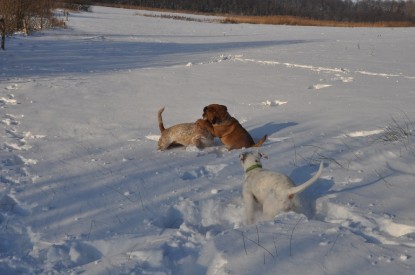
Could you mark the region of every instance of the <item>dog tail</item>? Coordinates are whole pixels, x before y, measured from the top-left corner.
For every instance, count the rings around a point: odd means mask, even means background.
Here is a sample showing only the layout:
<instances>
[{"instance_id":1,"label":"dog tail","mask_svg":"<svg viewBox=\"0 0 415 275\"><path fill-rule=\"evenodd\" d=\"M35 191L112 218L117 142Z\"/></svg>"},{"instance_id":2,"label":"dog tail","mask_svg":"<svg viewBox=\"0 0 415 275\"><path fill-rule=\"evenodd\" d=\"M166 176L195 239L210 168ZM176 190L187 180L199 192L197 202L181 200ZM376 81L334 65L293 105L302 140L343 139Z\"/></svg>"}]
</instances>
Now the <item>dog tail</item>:
<instances>
[{"instance_id":1,"label":"dog tail","mask_svg":"<svg viewBox=\"0 0 415 275\"><path fill-rule=\"evenodd\" d=\"M265 141L267 139L267 135L264 135L257 143L252 146L253 147L258 147L262 146L262 145Z\"/></svg>"},{"instance_id":2,"label":"dog tail","mask_svg":"<svg viewBox=\"0 0 415 275\"><path fill-rule=\"evenodd\" d=\"M289 198L292 198L294 195L302 192L318 180L322 172L323 168L323 161L321 161L320 164L319 169L315 175L310 179L304 183L298 186L290 188L289 190L290 196L289 194Z\"/></svg>"},{"instance_id":3,"label":"dog tail","mask_svg":"<svg viewBox=\"0 0 415 275\"><path fill-rule=\"evenodd\" d=\"M158 112L158 123L161 134L165 129L165 128L163 124L162 115L163 110L164 112L165 107L161 108Z\"/></svg>"}]
</instances>

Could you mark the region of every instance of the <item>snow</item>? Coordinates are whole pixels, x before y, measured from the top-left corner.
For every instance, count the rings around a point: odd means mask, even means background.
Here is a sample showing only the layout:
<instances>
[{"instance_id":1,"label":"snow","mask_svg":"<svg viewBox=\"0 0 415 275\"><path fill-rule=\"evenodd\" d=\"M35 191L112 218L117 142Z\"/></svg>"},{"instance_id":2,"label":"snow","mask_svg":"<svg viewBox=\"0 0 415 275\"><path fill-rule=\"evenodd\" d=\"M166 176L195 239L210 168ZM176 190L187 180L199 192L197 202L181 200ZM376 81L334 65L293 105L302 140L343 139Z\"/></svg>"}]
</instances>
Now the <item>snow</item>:
<instances>
[{"instance_id":1,"label":"snow","mask_svg":"<svg viewBox=\"0 0 415 275\"><path fill-rule=\"evenodd\" d=\"M66 29L49 30L29 37L15 36L7 40L6 49L0 55L0 274L376 274L413 274L415 267L415 213L413 209L415 171L414 120L415 81L414 28L335 28L233 24L183 21L144 16L145 11L93 7L93 13L71 13ZM267 133L269 137L260 150L269 157L262 162L265 168L287 174L297 183L303 182L316 172L319 161L324 160L323 176L303 194L302 213L285 213L250 226L244 224L241 192L243 172L237 156L245 150L226 151L218 140L214 146L203 150L191 147L158 152L156 148L158 138L157 111L165 105L164 125L195 121L202 116L203 107L211 103L223 103L256 140ZM400 122L409 135L394 142L387 142L382 138L389 126Z\"/></svg>"}]
</instances>

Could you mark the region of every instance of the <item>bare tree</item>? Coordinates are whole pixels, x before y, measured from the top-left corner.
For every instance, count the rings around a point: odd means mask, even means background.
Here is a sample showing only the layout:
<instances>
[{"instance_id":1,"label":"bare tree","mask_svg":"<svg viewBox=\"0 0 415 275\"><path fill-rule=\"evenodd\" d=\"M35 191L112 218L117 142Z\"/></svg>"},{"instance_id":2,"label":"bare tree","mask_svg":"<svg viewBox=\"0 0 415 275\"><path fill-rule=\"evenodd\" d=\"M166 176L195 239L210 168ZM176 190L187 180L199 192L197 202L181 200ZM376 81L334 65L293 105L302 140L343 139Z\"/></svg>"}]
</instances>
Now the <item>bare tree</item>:
<instances>
[{"instance_id":1,"label":"bare tree","mask_svg":"<svg viewBox=\"0 0 415 275\"><path fill-rule=\"evenodd\" d=\"M1 49L4 50L5 50L5 36L6 32L5 21L1 16L0 20L0 24L1 40Z\"/></svg>"},{"instance_id":2,"label":"bare tree","mask_svg":"<svg viewBox=\"0 0 415 275\"><path fill-rule=\"evenodd\" d=\"M56 22L53 13L56 1L52 0L0 0L0 17L4 19L5 29L6 34L11 35L17 31L22 31L29 35L34 30L40 30L51 26L53 22Z\"/></svg>"}]
</instances>

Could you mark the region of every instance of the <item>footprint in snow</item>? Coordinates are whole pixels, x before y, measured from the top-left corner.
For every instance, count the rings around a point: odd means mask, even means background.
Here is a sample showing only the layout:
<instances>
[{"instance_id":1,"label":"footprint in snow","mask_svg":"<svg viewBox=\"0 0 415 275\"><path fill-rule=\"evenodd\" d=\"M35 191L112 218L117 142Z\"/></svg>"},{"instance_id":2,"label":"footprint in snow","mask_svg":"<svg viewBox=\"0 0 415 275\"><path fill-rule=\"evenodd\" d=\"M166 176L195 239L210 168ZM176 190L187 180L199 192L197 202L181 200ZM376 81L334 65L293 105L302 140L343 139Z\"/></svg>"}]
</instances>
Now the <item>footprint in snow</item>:
<instances>
[{"instance_id":1,"label":"footprint in snow","mask_svg":"<svg viewBox=\"0 0 415 275\"><path fill-rule=\"evenodd\" d=\"M184 220L182 212L177 209L173 207L170 207L167 211L165 215L163 216L158 217L157 219L153 221L153 225L162 229L179 229L182 224L183 224Z\"/></svg>"},{"instance_id":2,"label":"footprint in snow","mask_svg":"<svg viewBox=\"0 0 415 275\"><path fill-rule=\"evenodd\" d=\"M9 149L9 150L16 151L26 151L32 148L32 146L28 145L24 139L20 139L15 143L5 143L5 147Z\"/></svg>"},{"instance_id":3,"label":"footprint in snow","mask_svg":"<svg viewBox=\"0 0 415 275\"><path fill-rule=\"evenodd\" d=\"M326 88L333 86L329 84L314 84L316 85L312 85L307 88L313 90L318 90Z\"/></svg>"},{"instance_id":4,"label":"footprint in snow","mask_svg":"<svg viewBox=\"0 0 415 275\"><path fill-rule=\"evenodd\" d=\"M16 105L17 103L18 102L14 99L14 95L13 94L9 94L9 95L1 97L0 98L0 105Z\"/></svg>"},{"instance_id":5,"label":"footprint in snow","mask_svg":"<svg viewBox=\"0 0 415 275\"><path fill-rule=\"evenodd\" d=\"M146 139L154 141L158 141L160 137L160 135L148 135L147 134Z\"/></svg>"},{"instance_id":6,"label":"footprint in snow","mask_svg":"<svg viewBox=\"0 0 415 275\"><path fill-rule=\"evenodd\" d=\"M336 77L331 80L336 81L340 81L344 83L349 83L353 81L353 77L348 77L342 76L338 74L336 74Z\"/></svg>"},{"instance_id":7,"label":"footprint in snow","mask_svg":"<svg viewBox=\"0 0 415 275\"><path fill-rule=\"evenodd\" d=\"M6 132L8 134L12 137L18 139L23 139L24 137L25 136L20 133L16 131L18 130L14 129L7 129Z\"/></svg>"},{"instance_id":8,"label":"footprint in snow","mask_svg":"<svg viewBox=\"0 0 415 275\"><path fill-rule=\"evenodd\" d=\"M225 164L219 164L217 165L208 165L200 167L198 167L192 170L183 172L179 171L178 172L180 178L184 180L194 180L203 177L210 179L218 175L219 172L228 166Z\"/></svg>"},{"instance_id":9,"label":"footprint in snow","mask_svg":"<svg viewBox=\"0 0 415 275\"><path fill-rule=\"evenodd\" d=\"M98 249L93 246L89 244L75 241L67 242L61 244L55 244L50 247L47 252L46 256L48 265L53 265L47 268L64 271L68 268L72 268L94 262L102 258L102 253Z\"/></svg>"},{"instance_id":10,"label":"footprint in snow","mask_svg":"<svg viewBox=\"0 0 415 275\"><path fill-rule=\"evenodd\" d=\"M274 101L267 100L261 103L262 105L271 107L280 106L288 103L287 101L273 100Z\"/></svg>"},{"instance_id":11,"label":"footprint in snow","mask_svg":"<svg viewBox=\"0 0 415 275\"><path fill-rule=\"evenodd\" d=\"M324 216L326 221L340 224L345 227L351 229L352 232L365 232L361 235L369 242L377 242L390 245L405 245L411 247L415 247L413 240L410 241L398 239L415 233L415 226L394 222L391 218L384 215L378 215L374 213L363 215L355 211L350 206L337 204L338 203L327 201L322 201L318 207L320 209L320 213Z\"/></svg>"},{"instance_id":12,"label":"footprint in snow","mask_svg":"<svg viewBox=\"0 0 415 275\"><path fill-rule=\"evenodd\" d=\"M12 194L4 194L0 199L0 212L3 213L11 213L21 215L25 215L29 213L26 207L25 207L17 200L16 200Z\"/></svg>"},{"instance_id":13,"label":"footprint in snow","mask_svg":"<svg viewBox=\"0 0 415 275\"><path fill-rule=\"evenodd\" d=\"M18 84L12 84L10 85L9 85L4 89L9 90L17 90L18 88Z\"/></svg>"},{"instance_id":14,"label":"footprint in snow","mask_svg":"<svg viewBox=\"0 0 415 275\"><path fill-rule=\"evenodd\" d=\"M14 143L5 143L5 147L9 149L9 150L26 151L32 148L33 147L27 144L27 140L32 139L37 139L46 137L43 135L34 135L30 132L27 132L19 133L14 129L13 129L6 130L7 133L18 140Z\"/></svg>"},{"instance_id":15,"label":"footprint in snow","mask_svg":"<svg viewBox=\"0 0 415 275\"><path fill-rule=\"evenodd\" d=\"M9 126L13 125L17 125L21 123L19 121L18 119L23 117L23 115L19 116L16 116L11 114L7 114L3 117L5 117L1 122L6 125Z\"/></svg>"},{"instance_id":16,"label":"footprint in snow","mask_svg":"<svg viewBox=\"0 0 415 275\"><path fill-rule=\"evenodd\" d=\"M351 132L344 135L348 137L354 137L352 138L359 137L366 137L383 133L385 131L381 129L377 129L373 130L359 131Z\"/></svg>"},{"instance_id":17,"label":"footprint in snow","mask_svg":"<svg viewBox=\"0 0 415 275\"><path fill-rule=\"evenodd\" d=\"M11 125L15 126L19 124L19 122L9 118L6 118L1 121L1 122L6 125L9 126L13 126Z\"/></svg>"}]
</instances>

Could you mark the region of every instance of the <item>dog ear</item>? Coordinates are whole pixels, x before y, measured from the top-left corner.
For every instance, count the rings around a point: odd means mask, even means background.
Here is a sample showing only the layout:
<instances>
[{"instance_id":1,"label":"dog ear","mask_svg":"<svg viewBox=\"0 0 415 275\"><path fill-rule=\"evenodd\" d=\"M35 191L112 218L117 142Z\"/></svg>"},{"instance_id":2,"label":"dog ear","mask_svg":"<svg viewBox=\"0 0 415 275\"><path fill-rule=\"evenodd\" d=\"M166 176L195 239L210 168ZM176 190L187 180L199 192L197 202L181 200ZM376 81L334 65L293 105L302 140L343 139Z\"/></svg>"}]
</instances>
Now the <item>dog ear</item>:
<instances>
[{"instance_id":1,"label":"dog ear","mask_svg":"<svg viewBox=\"0 0 415 275\"><path fill-rule=\"evenodd\" d=\"M254 152L256 153L259 159L264 158L264 159L268 159L268 156L265 154L259 151Z\"/></svg>"},{"instance_id":2,"label":"dog ear","mask_svg":"<svg viewBox=\"0 0 415 275\"><path fill-rule=\"evenodd\" d=\"M247 154L248 153L241 153L239 156L240 161L243 162L245 161Z\"/></svg>"}]
</instances>

